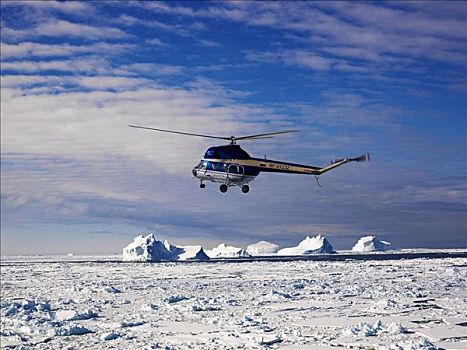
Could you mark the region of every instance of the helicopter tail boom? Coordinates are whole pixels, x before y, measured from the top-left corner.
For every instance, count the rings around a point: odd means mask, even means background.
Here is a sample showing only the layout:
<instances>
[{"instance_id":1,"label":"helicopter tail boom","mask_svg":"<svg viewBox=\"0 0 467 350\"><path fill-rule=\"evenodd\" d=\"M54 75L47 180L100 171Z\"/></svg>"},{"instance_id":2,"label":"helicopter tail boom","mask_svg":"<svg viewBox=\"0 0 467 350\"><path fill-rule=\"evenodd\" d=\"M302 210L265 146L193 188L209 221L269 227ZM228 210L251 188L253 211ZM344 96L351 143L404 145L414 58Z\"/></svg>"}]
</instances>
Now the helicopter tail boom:
<instances>
[{"instance_id":1,"label":"helicopter tail boom","mask_svg":"<svg viewBox=\"0 0 467 350\"><path fill-rule=\"evenodd\" d=\"M319 167L307 165L264 159L256 158L240 159L236 159L235 162L244 166L256 169L259 172L270 172L294 174L314 175L318 176L337 167L350 162L358 162L369 161L370 157L368 152L358 157L352 158L345 158L331 161L331 165L324 167Z\"/></svg>"}]
</instances>

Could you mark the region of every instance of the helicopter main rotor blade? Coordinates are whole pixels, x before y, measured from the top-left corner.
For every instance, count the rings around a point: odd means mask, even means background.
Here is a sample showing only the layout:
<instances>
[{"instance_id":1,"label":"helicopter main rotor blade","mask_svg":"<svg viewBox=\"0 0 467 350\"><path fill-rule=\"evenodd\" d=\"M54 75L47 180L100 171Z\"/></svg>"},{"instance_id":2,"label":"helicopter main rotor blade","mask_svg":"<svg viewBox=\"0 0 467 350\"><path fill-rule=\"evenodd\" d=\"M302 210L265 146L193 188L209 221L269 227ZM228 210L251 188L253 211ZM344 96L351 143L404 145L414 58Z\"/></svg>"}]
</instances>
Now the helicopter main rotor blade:
<instances>
[{"instance_id":1,"label":"helicopter main rotor blade","mask_svg":"<svg viewBox=\"0 0 467 350\"><path fill-rule=\"evenodd\" d=\"M236 141L237 140L255 139L264 138L271 135L276 135L280 134L291 133L300 132L300 130L286 130L288 131L283 131L267 133L251 135L239 137L236 137Z\"/></svg>"},{"instance_id":2,"label":"helicopter main rotor blade","mask_svg":"<svg viewBox=\"0 0 467 350\"><path fill-rule=\"evenodd\" d=\"M273 136L263 136L265 137L260 137L250 138L242 139L242 141L252 141L256 140L269 139L276 138ZM235 139L238 140L238 138Z\"/></svg>"},{"instance_id":3,"label":"helicopter main rotor blade","mask_svg":"<svg viewBox=\"0 0 467 350\"><path fill-rule=\"evenodd\" d=\"M228 137L216 136L200 134L190 133L171 130L162 129L142 126L133 125L129 125L129 127L143 129L151 130L170 133L177 134L192 136L207 138L216 139L228 140L232 145L236 144L236 140L257 140L269 138L273 138L275 135L289 133L299 132L299 130L291 130L275 132L258 134L250 135L239 137L232 136Z\"/></svg>"},{"instance_id":4,"label":"helicopter main rotor blade","mask_svg":"<svg viewBox=\"0 0 467 350\"><path fill-rule=\"evenodd\" d=\"M208 135L189 133L184 132L169 130L162 129L147 127L133 125L129 125L129 127L143 129L153 130L163 132L178 134L184 135L201 137L205 138L222 139L227 140L231 140L231 137L223 137Z\"/></svg>"}]
</instances>

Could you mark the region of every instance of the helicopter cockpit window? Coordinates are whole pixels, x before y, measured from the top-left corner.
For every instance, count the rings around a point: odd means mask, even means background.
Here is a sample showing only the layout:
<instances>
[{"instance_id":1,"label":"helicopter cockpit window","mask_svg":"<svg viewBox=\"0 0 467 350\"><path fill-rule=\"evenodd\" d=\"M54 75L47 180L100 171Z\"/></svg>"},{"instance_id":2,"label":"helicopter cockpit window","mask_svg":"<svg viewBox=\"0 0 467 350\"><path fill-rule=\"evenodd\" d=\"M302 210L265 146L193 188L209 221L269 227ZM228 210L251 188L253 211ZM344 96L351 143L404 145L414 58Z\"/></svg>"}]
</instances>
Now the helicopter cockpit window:
<instances>
[{"instance_id":1,"label":"helicopter cockpit window","mask_svg":"<svg viewBox=\"0 0 467 350\"><path fill-rule=\"evenodd\" d=\"M207 167L207 163L209 162L204 161L200 163L199 169L205 171Z\"/></svg>"}]
</instances>

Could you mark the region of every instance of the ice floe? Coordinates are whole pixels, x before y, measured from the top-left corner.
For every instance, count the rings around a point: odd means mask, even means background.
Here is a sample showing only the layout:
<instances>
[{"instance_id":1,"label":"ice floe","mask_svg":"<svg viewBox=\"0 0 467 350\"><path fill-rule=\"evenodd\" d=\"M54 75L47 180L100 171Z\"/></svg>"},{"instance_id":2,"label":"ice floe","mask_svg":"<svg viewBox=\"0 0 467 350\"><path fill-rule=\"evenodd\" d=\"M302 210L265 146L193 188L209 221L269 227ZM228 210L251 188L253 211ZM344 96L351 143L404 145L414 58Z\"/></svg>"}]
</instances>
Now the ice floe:
<instances>
[{"instance_id":1,"label":"ice floe","mask_svg":"<svg viewBox=\"0 0 467 350\"><path fill-rule=\"evenodd\" d=\"M98 317L98 313L92 310L87 310L80 312L79 312L75 310L59 310L59 311L51 313L51 316L55 319L59 321L83 320L85 320Z\"/></svg>"},{"instance_id":2,"label":"ice floe","mask_svg":"<svg viewBox=\"0 0 467 350\"><path fill-rule=\"evenodd\" d=\"M80 324L77 324L73 325L67 325L63 327L52 329L48 332L48 336L77 336L86 334L91 333L93 333L93 331Z\"/></svg>"},{"instance_id":3,"label":"ice floe","mask_svg":"<svg viewBox=\"0 0 467 350\"><path fill-rule=\"evenodd\" d=\"M276 254L279 249L279 245L270 242L264 241L259 241L259 242L247 246L246 252L252 256L272 255Z\"/></svg>"},{"instance_id":4,"label":"ice floe","mask_svg":"<svg viewBox=\"0 0 467 350\"><path fill-rule=\"evenodd\" d=\"M168 304L172 304L185 300L189 299L190 298L182 295L173 295L164 299L164 301Z\"/></svg>"},{"instance_id":5,"label":"ice floe","mask_svg":"<svg viewBox=\"0 0 467 350\"><path fill-rule=\"evenodd\" d=\"M161 261L168 260L166 261L189 260L208 260L209 256L206 254L201 246L183 246L179 247L171 244L167 241L164 242L157 240L153 234L149 234L145 236L141 235L135 238L130 244L123 248L123 261Z\"/></svg>"},{"instance_id":6,"label":"ice floe","mask_svg":"<svg viewBox=\"0 0 467 350\"><path fill-rule=\"evenodd\" d=\"M382 241L377 238L374 236L365 236L361 238L360 238L354 246L353 245L352 251L357 252L364 252L381 251L385 251L389 249L390 249L390 243L386 241Z\"/></svg>"},{"instance_id":7,"label":"ice floe","mask_svg":"<svg viewBox=\"0 0 467 350\"><path fill-rule=\"evenodd\" d=\"M391 323L384 325L381 320L377 320L374 324L364 323L360 323L357 325L351 327L344 331L345 334L348 334L367 337L370 336L377 336L381 334L385 333L393 335L397 334L406 333L408 330L401 325L397 323Z\"/></svg>"},{"instance_id":8,"label":"ice floe","mask_svg":"<svg viewBox=\"0 0 467 350\"><path fill-rule=\"evenodd\" d=\"M320 235L316 235L318 236L312 237L308 236L295 247L285 248L282 249L277 252L278 255L300 255L313 254L326 253L331 254L336 252L334 250L327 238Z\"/></svg>"},{"instance_id":9,"label":"ice floe","mask_svg":"<svg viewBox=\"0 0 467 350\"><path fill-rule=\"evenodd\" d=\"M106 341L112 340L116 339L120 337L120 334L112 331L108 332L107 332L101 335L100 339Z\"/></svg>"}]
</instances>

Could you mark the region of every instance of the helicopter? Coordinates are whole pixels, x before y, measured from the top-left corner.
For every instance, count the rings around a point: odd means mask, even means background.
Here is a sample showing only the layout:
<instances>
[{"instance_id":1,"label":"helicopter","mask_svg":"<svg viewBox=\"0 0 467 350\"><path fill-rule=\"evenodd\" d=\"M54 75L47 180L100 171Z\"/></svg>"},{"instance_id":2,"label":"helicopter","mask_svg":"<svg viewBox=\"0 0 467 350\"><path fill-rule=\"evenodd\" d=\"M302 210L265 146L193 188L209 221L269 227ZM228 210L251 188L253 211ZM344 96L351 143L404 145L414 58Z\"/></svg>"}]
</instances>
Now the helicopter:
<instances>
[{"instance_id":1,"label":"helicopter","mask_svg":"<svg viewBox=\"0 0 467 350\"><path fill-rule=\"evenodd\" d=\"M244 140L256 140L272 138L278 135L300 132L297 130L289 130L257 134L238 137L234 136L225 137L199 134L134 125L129 125L129 127L183 135L215 139L229 140L229 144L220 146L214 146L207 149L202 160L191 170L194 177L200 180L200 188L206 188L205 181L220 183L219 189L223 193L227 192L229 188L235 186L241 188L243 193L248 193L250 189L248 184L252 181L262 172L266 172L313 175L320 187L319 176L337 167L350 162L366 162L370 160L370 154L366 153L358 157L352 158L348 157L340 159L336 159L332 160L330 165L324 167L320 167L279 161L262 158L256 158L252 157L236 143L237 141Z\"/></svg>"}]
</instances>

